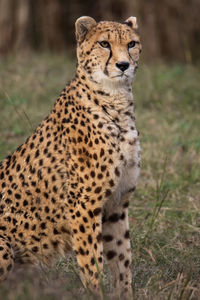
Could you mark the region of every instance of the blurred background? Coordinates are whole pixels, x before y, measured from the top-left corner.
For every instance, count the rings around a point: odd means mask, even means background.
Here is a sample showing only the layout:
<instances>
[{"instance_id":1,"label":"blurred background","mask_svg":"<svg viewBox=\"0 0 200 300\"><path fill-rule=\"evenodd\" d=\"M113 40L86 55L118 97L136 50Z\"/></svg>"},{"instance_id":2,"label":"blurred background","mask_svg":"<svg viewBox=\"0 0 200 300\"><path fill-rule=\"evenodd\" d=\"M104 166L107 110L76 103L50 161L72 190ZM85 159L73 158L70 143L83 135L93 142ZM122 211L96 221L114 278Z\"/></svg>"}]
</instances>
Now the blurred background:
<instances>
[{"instance_id":1,"label":"blurred background","mask_svg":"<svg viewBox=\"0 0 200 300\"><path fill-rule=\"evenodd\" d=\"M74 23L77 18L83 15L88 15L94 17L97 21L104 20L111 20L122 21L131 15L137 16L139 24L143 45L143 56L146 61L151 61L157 59L161 59L191 63L196 62L199 57L200 49L200 20L199 16L200 8L200 0L165 0L161 1L157 0L83 0L4 0L0 0L0 54L9 54L14 51L37 50L35 51L48 50L59 52L71 49L75 42L74 35Z\"/></svg>"},{"instance_id":2,"label":"blurred background","mask_svg":"<svg viewBox=\"0 0 200 300\"><path fill-rule=\"evenodd\" d=\"M200 293L200 169L200 14L200 0L48 0L0 0L0 161L10 154L31 135L40 122L48 114L67 81L73 78L75 71L75 44L74 23L77 18L83 15L89 15L98 20L114 20L122 22L132 15L137 17L143 48L142 55L133 88L135 103L136 126L140 133L142 156L141 175L137 189L129 207L131 244L133 253L132 268L134 293L137 300L161 300L165 299L198 300ZM59 260L52 268L47 270L41 267L38 273L14 273L6 283L0 286L0 299L43 300L89 299L87 293L81 294L81 284L77 277L78 272L75 258ZM104 283L108 284L109 275Z\"/></svg>"}]
</instances>

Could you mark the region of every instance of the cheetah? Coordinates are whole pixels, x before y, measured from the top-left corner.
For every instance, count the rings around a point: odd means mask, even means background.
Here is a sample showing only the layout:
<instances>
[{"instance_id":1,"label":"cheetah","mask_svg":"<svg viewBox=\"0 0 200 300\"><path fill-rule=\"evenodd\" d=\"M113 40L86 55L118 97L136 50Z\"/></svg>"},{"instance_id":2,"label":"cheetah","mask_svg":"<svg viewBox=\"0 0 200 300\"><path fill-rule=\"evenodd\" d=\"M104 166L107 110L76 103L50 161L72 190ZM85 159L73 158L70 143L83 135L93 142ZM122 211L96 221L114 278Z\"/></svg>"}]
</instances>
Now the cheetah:
<instances>
[{"instance_id":1,"label":"cheetah","mask_svg":"<svg viewBox=\"0 0 200 300\"><path fill-rule=\"evenodd\" d=\"M84 285L100 296L100 280L103 270L103 257L111 270L112 286L116 294L124 299L131 299L132 295L131 280L131 249L129 233L128 207L130 198L137 184L140 167L140 151L139 134L135 127L134 106L132 91L132 82L137 68L141 45L139 36L137 32L137 22L136 17L130 17L123 23L107 21L96 22L92 17L83 16L77 19L75 26L75 31L77 43L77 68L75 77L62 91L51 112L41 123L34 132L15 152L0 163L0 281L5 280L13 269L21 264L30 264L37 265L39 262L48 265L57 257L65 254L72 249L75 253L80 270L80 275Z\"/></svg>"}]
</instances>

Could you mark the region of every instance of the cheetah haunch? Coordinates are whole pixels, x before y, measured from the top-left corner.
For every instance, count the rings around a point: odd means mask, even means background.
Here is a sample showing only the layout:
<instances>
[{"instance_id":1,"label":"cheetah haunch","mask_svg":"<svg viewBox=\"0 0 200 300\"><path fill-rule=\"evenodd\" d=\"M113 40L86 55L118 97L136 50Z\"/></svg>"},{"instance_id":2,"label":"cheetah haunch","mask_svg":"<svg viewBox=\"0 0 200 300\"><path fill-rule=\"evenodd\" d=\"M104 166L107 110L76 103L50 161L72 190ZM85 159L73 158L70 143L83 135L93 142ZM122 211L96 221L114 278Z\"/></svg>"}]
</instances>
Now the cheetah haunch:
<instances>
[{"instance_id":1,"label":"cheetah haunch","mask_svg":"<svg viewBox=\"0 0 200 300\"><path fill-rule=\"evenodd\" d=\"M130 17L124 24L106 21L97 23L91 17L81 17L76 22L77 54L78 64L75 78L66 87L62 92L50 114L38 127L30 138L0 164L0 280L5 279L14 266L20 263L29 263L36 264L40 262L47 264L58 255L63 255L72 248L75 252L84 284L99 293L99 273L103 270L103 254L111 270L114 290L118 296L130 299L132 294L131 287L131 250L129 234L128 207L130 197L135 188L139 174L140 162L140 150L138 134L134 123L132 85L133 78L137 67L141 45L137 31L136 17Z\"/></svg>"}]
</instances>

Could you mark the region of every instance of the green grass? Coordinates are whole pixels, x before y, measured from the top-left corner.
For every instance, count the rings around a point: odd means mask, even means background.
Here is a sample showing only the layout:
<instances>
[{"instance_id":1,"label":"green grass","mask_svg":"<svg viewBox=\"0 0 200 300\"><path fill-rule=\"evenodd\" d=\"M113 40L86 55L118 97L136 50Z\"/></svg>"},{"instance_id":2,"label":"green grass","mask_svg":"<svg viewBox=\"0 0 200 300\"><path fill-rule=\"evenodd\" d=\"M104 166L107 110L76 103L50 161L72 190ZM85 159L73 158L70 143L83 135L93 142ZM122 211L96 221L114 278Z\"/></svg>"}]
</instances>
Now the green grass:
<instances>
[{"instance_id":1,"label":"green grass","mask_svg":"<svg viewBox=\"0 0 200 300\"><path fill-rule=\"evenodd\" d=\"M182 300L191 299L197 299L200 292L200 133L200 66L180 65L166 65L162 63L147 65L141 63L134 84L134 91L137 127L140 132L142 152L142 167L140 181L130 206L130 222L133 259L132 268L135 299L169 300L176 299ZM10 153L29 136L39 122L47 115L66 82L74 75L75 63L69 56L44 54L22 57L10 57L0 63L0 160ZM77 269L74 257L60 261L49 270L30 271L14 273L10 280L0 286L0 295L5 299L79 299L83 299L83 289L77 274ZM90 295L85 291L85 299L89 299Z\"/></svg>"}]
</instances>

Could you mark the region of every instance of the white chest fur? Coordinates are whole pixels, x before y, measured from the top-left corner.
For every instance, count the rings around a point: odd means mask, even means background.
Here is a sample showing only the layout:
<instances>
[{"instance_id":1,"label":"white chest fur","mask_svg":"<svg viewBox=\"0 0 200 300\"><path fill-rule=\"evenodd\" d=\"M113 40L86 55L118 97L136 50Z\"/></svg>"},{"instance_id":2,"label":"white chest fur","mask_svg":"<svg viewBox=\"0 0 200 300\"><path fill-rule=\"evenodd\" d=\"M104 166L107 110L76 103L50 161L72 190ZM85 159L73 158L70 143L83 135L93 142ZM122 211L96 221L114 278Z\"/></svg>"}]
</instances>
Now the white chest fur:
<instances>
[{"instance_id":1,"label":"white chest fur","mask_svg":"<svg viewBox=\"0 0 200 300\"><path fill-rule=\"evenodd\" d=\"M127 132L126 133L122 135L122 140L120 143L120 148L121 152L123 155L124 159L122 163L120 165L120 172L121 174L119 182L115 192L115 199L120 202L121 197L132 190L136 187L140 171L140 145L137 131L132 129L133 127L133 122L131 122L132 124L127 128Z\"/></svg>"},{"instance_id":2,"label":"white chest fur","mask_svg":"<svg viewBox=\"0 0 200 300\"><path fill-rule=\"evenodd\" d=\"M127 91L122 90L122 92L116 92L109 96L103 97L100 99L103 110L99 109L99 107L92 107L91 110L94 114L98 114L100 116L102 125L101 132L110 137L109 143L115 144L118 149L114 155L115 165L118 169L120 173L120 177L116 179L118 182L114 194L114 199L118 202L124 194L128 193L131 190L136 186L139 174L140 167L140 145L137 131L135 127L133 112L133 98L131 90ZM119 158L123 155L123 159Z\"/></svg>"},{"instance_id":3,"label":"white chest fur","mask_svg":"<svg viewBox=\"0 0 200 300\"><path fill-rule=\"evenodd\" d=\"M139 175L140 169L140 145L139 140L138 133L135 127L133 112L133 100L132 93L123 93L121 97L118 96L114 99L115 107L114 111L109 110L109 114L111 115L113 120L118 120L115 122L113 122L111 133L115 138L116 143L120 150L120 156L123 156L123 159L119 160L118 168L120 172L120 176L114 195L115 201L120 201L123 195L134 189L136 186Z\"/></svg>"}]
</instances>

